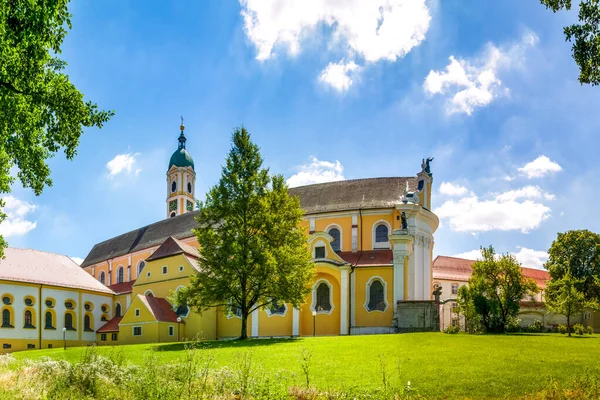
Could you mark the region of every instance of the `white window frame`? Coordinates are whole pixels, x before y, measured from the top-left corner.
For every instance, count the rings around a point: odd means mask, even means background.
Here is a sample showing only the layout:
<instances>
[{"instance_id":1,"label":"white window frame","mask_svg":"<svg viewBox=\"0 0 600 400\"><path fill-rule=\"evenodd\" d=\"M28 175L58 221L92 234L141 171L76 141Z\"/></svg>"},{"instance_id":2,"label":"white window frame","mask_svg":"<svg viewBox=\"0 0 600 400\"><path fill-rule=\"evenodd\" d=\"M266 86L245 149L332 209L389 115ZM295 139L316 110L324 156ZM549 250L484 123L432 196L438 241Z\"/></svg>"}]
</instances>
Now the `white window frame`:
<instances>
[{"instance_id":1,"label":"white window frame","mask_svg":"<svg viewBox=\"0 0 600 400\"><path fill-rule=\"evenodd\" d=\"M145 296L151 295L152 297L156 297L155 296L152 290L148 289L150 290L146 290L144 293L144 297Z\"/></svg>"},{"instance_id":2,"label":"white window frame","mask_svg":"<svg viewBox=\"0 0 600 400\"><path fill-rule=\"evenodd\" d=\"M310 310L314 312L315 311L319 314L331 315L334 309L335 309L335 305L333 299L333 286L326 278L322 278L317 280L313 286L312 291L312 300ZM321 283L326 283L329 287L329 293L331 309L328 311L324 310L316 311L317 294L317 289Z\"/></svg>"},{"instance_id":3,"label":"white window frame","mask_svg":"<svg viewBox=\"0 0 600 400\"><path fill-rule=\"evenodd\" d=\"M366 283L366 296L365 301L363 305L366 311L370 313L375 312L383 313L388 309L389 305L387 298L387 282L380 276L372 276ZM370 299L370 293L371 285L375 280L379 280L383 286L384 302L385 306L384 310L369 310L368 306Z\"/></svg>"},{"instance_id":4,"label":"white window frame","mask_svg":"<svg viewBox=\"0 0 600 400\"><path fill-rule=\"evenodd\" d=\"M191 308L187 304L188 312L184 315L180 315L181 318L187 318L189 315L191 311ZM176 312L179 306L177 304L173 303L172 305L173 307L173 311ZM179 291L181 289L186 287L182 285L181 285L175 289L175 293Z\"/></svg>"},{"instance_id":5,"label":"white window frame","mask_svg":"<svg viewBox=\"0 0 600 400\"><path fill-rule=\"evenodd\" d=\"M382 219L375 222L372 227L372 248L375 249L390 249L389 236L392 233L391 226L388 221ZM386 242L376 242L376 230L378 226L383 225L384 225L387 227L388 231L388 241Z\"/></svg>"},{"instance_id":6,"label":"white window frame","mask_svg":"<svg viewBox=\"0 0 600 400\"><path fill-rule=\"evenodd\" d=\"M339 230L338 231L340 232L340 252L343 251L343 232L342 228L338 224L332 223L325 228L325 231L328 235L330 230L334 228ZM331 246L334 251L336 250Z\"/></svg>"},{"instance_id":7,"label":"white window frame","mask_svg":"<svg viewBox=\"0 0 600 400\"><path fill-rule=\"evenodd\" d=\"M182 264L179 268L179 272L183 272L184 271L184 267Z\"/></svg>"},{"instance_id":8,"label":"white window frame","mask_svg":"<svg viewBox=\"0 0 600 400\"><path fill-rule=\"evenodd\" d=\"M452 282L451 285L451 292L450 290L451 295L456 296L458 293L458 289L459 291L460 285L456 282ZM454 292L453 289L454 285L456 285L456 293L452 293Z\"/></svg>"},{"instance_id":9,"label":"white window frame","mask_svg":"<svg viewBox=\"0 0 600 400\"><path fill-rule=\"evenodd\" d=\"M323 259L327 259L329 257L327 245L323 240L319 240L315 242L313 246L312 255L313 259L317 259L316 256L316 248L319 247L324 247L325 249L325 255Z\"/></svg>"},{"instance_id":10,"label":"white window frame","mask_svg":"<svg viewBox=\"0 0 600 400\"><path fill-rule=\"evenodd\" d=\"M146 263L145 260L141 259L143 260L139 260L136 266L136 277L139 277L143 269L141 270L140 271L140 266L143 262L144 264L144 269L145 267Z\"/></svg>"},{"instance_id":11,"label":"white window frame","mask_svg":"<svg viewBox=\"0 0 600 400\"><path fill-rule=\"evenodd\" d=\"M101 271L99 275L99 279L98 279L100 283L103 283L101 284L106 285L106 275L105 271ZM100 279L103 277L105 279Z\"/></svg>"},{"instance_id":12,"label":"white window frame","mask_svg":"<svg viewBox=\"0 0 600 400\"><path fill-rule=\"evenodd\" d=\"M137 336L135 337L142 336L143 336L143 331L142 326L132 326L132 336ZM138 335L135 334L135 329L138 328L140 329L140 334Z\"/></svg>"},{"instance_id":13,"label":"white window frame","mask_svg":"<svg viewBox=\"0 0 600 400\"><path fill-rule=\"evenodd\" d=\"M265 312L266 312L268 317L285 317L287 313L289 308L287 304L285 302L283 305L285 309L285 310L282 314L276 313L272 313L271 308L269 308L273 305L272 303L265 307Z\"/></svg>"},{"instance_id":14,"label":"white window frame","mask_svg":"<svg viewBox=\"0 0 600 400\"><path fill-rule=\"evenodd\" d=\"M117 276L116 283L123 283L125 282L125 272L124 267L123 265L119 265L117 268ZM119 282L119 276L122 274L123 279Z\"/></svg>"},{"instance_id":15,"label":"white window frame","mask_svg":"<svg viewBox=\"0 0 600 400\"><path fill-rule=\"evenodd\" d=\"M239 316L236 314L232 312L232 307L234 307L231 300L229 300L229 305L227 306L227 310L226 315L228 319L236 318L241 319L241 316Z\"/></svg>"}]
</instances>

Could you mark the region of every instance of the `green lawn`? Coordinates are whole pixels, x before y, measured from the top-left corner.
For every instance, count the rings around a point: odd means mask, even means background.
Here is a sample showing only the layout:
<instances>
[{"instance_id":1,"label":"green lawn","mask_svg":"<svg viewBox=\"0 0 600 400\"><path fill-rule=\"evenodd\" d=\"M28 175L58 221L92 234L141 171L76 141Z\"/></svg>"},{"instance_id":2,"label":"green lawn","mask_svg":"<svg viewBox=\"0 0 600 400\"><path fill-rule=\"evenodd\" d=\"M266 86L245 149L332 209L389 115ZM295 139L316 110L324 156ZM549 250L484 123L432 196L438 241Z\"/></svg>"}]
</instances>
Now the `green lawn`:
<instances>
[{"instance_id":1,"label":"green lawn","mask_svg":"<svg viewBox=\"0 0 600 400\"><path fill-rule=\"evenodd\" d=\"M382 359L392 381L411 381L411 385L418 393L427 397L444 398L468 397L473 398L513 397L538 391L548 385L550 377L562 383L570 381L585 371L600 371L600 340L593 336L569 338L559 334L469 335L449 335L441 333L415 333L411 334L305 338L301 339L232 341L211 342L205 351L213 355L218 366L233 366L241 354L250 351L255 369L260 365L266 372L288 371L297 373L298 385L303 381L299 361L301 349L306 348L312 352L311 379L318 388L380 387L382 383L381 364ZM141 364L147 354L154 354L160 362L176 362L183 357L182 344L161 344L157 345L132 345L119 347L129 362ZM16 353L15 357L36 359L46 356L74 361L79 359L83 349L73 348L66 351L59 349L40 350ZM105 352L112 348L102 347L98 351ZM401 371L399 379L397 366L399 362Z\"/></svg>"}]
</instances>

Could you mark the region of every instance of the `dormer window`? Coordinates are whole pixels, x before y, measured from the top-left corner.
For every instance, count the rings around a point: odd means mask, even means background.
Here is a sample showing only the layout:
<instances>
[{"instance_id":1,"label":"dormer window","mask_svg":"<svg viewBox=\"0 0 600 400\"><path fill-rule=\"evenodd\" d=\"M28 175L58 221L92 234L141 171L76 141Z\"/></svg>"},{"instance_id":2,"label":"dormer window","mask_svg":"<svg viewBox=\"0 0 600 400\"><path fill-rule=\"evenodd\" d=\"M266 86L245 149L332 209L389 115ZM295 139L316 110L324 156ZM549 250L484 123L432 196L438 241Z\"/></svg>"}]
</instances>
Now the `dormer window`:
<instances>
[{"instance_id":1,"label":"dormer window","mask_svg":"<svg viewBox=\"0 0 600 400\"><path fill-rule=\"evenodd\" d=\"M318 246L316 247L315 248L315 259L321 259L325 258L325 247L323 246Z\"/></svg>"}]
</instances>

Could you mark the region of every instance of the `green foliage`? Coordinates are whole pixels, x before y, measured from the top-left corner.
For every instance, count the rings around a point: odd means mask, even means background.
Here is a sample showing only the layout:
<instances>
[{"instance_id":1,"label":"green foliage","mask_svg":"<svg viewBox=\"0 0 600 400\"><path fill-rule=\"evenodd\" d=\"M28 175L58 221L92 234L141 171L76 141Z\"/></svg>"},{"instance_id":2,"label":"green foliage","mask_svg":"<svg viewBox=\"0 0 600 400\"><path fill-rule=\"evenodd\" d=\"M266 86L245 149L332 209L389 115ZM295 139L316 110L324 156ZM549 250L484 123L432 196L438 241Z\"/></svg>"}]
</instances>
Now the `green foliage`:
<instances>
[{"instance_id":1,"label":"green foliage","mask_svg":"<svg viewBox=\"0 0 600 400\"><path fill-rule=\"evenodd\" d=\"M451 334L456 334L460 332L460 330L459 326L454 325L450 325L444 329L444 333Z\"/></svg>"},{"instance_id":2,"label":"green foliage","mask_svg":"<svg viewBox=\"0 0 600 400\"><path fill-rule=\"evenodd\" d=\"M566 334L568 331L567 325L563 324L559 324L557 329L560 334Z\"/></svg>"},{"instance_id":3,"label":"green foliage","mask_svg":"<svg viewBox=\"0 0 600 400\"><path fill-rule=\"evenodd\" d=\"M282 176L270 176L268 170L262 167L263 162L258 146L251 142L249 133L244 127L233 132L233 146L227 158L219 183L209 191L205 202L200 204L198 219L199 227L195 230L202 256L199 262L199 272L192 276L190 286L175 293L176 304L187 304L198 312L211 307L237 307L241 312L241 338L247 338L247 319L249 314L259 308L268 306L277 301L291 304L298 308L310 290L308 285L313 275L313 268L305 234L301 226L303 212L298 198L289 195L287 186Z\"/></svg>"},{"instance_id":4,"label":"green foliage","mask_svg":"<svg viewBox=\"0 0 600 400\"><path fill-rule=\"evenodd\" d=\"M100 111L95 103L84 101L83 95L63 72L67 64L56 56L61 53L61 46L68 29L71 25L67 6L68 0L37 1L27 0L0 0L0 193L9 193L14 179L10 174L10 169L15 165L18 169L17 175L24 187L32 188L35 194L39 195L44 187L52 184L47 160L63 148L67 159L73 159L84 127L102 127L114 113L107 111ZM0 236L0 256L6 243ZM0 223L7 216L0 212ZM4 207L4 202L0 200L0 207Z\"/></svg>"},{"instance_id":5,"label":"green foliage","mask_svg":"<svg viewBox=\"0 0 600 400\"><path fill-rule=\"evenodd\" d=\"M584 334L586 331L586 330L582 324L578 323L574 325L573 326L573 332L580 336Z\"/></svg>"},{"instance_id":6,"label":"green foliage","mask_svg":"<svg viewBox=\"0 0 600 400\"><path fill-rule=\"evenodd\" d=\"M588 325L586 328L586 332L590 335L593 335L594 331L592 326Z\"/></svg>"},{"instance_id":7,"label":"green foliage","mask_svg":"<svg viewBox=\"0 0 600 400\"><path fill-rule=\"evenodd\" d=\"M564 28L564 33L567 41L572 42L572 55L580 70L579 80L581 84L591 84L594 86L600 84L600 2L597 0L581 0L579 4L579 24L573 24ZM572 6L571 0L541 0L541 3L554 12L564 9L570 10Z\"/></svg>"},{"instance_id":8,"label":"green foliage","mask_svg":"<svg viewBox=\"0 0 600 400\"><path fill-rule=\"evenodd\" d=\"M518 318L514 317L510 317L507 321L506 326L506 332L520 332L521 330L521 325L520 327L521 320Z\"/></svg>"},{"instance_id":9,"label":"green foliage","mask_svg":"<svg viewBox=\"0 0 600 400\"><path fill-rule=\"evenodd\" d=\"M536 319L533 323L528 326L527 331L533 333L538 333L542 332L544 326L543 325L542 321Z\"/></svg>"},{"instance_id":10,"label":"green foliage","mask_svg":"<svg viewBox=\"0 0 600 400\"><path fill-rule=\"evenodd\" d=\"M600 302L600 235L587 230L572 230L565 233L559 233L548 251L549 258L545 266L553 280L559 280L567 275L571 275L575 280L575 286L577 290L583 293L586 300Z\"/></svg>"},{"instance_id":11,"label":"green foliage","mask_svg":"<svg viewBox=\"0 0 600 400\"><path fill-rule=\"evenodd\" d=\"M472 266L473 272L467 285L459 295L457 299L460 311L470 324L480 324L485 332L492 333L501 333L505 331L510 318L518 315L521 299L526 295L535 293L538 289L534 281L523 277L520 265L512 255L506 254L497 257L492 246L488 248L481 248L481 260L476 261Z\"/></svg>"},{"instance_id":12,"label":"green foliage","mask_svg":"<svg viewBox=\"0 0 600 400\"><path fill-rule=\"evenodd\" d=\"M570 320L572 316L582 313L585 309L598 307L596 303L586 300L583 292L577 289L577 286L581 287L582 281L574 278L568 274L559 279L552 279L548 282L545 293L546 295L546 307L553 312L567 316L567 329L571 325ZM572 332L568 329L569 337Z\"/></svg>"}]
</instances>

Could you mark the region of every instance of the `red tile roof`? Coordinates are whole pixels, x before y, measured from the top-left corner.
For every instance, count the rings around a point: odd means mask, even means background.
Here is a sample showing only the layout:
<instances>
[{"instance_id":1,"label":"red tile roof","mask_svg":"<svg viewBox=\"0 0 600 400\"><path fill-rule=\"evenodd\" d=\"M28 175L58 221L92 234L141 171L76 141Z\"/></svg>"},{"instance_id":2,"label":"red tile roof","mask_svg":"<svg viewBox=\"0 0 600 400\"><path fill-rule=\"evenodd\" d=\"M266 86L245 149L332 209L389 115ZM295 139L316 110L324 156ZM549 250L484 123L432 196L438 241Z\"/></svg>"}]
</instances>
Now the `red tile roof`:
<instances>
[{"instance_id":1,"label":"red tile roof","mask_svg":"<svg viewBox=\"0 0 600 400\"><path fill-rule=\"evenodd\" d=\"M345 261L349 263L354 266L374 266L385 265L385 266L393 264L393 255L392 250L384 249L380 250L376 250L352 252L339 252L338 255Z\"/></svg>"},{"instance_id":2,"label":"red tile roof","mask_svg":"<svg viewBox=\"0 0 600 400\"><path fill-rule=\"evenodd\" d=\"M132 280L132 281L120 283L108 286L108 288L115 292L117 295L131 293L132 291L132 287L136 280Z\"/></svg>"},{"instance_id":3,"label":"red tile roof","mask_svg":"<svg viewBox=\"0 0 600 400\"><path fill-rule=\"evenodd\" d=\"M159 298L152 296L147 296L139 295L140 298L145 305L152 314L156 321L163 322L177 322L178 315L176 314L171 305L167 300L163 298Z\"/></svg>"},{"instance_id":4,"label":"red tile roof","mask_svg":"<svg viewBox=\"0 0 600 400\"><path fill-rule=\"evenodd\" d=\"M119 316L120 317L115 317L113 318L97 330L96 332L99 333L118 332L119 330L119 324L123 317Z\"/></svg>"},{"instance_id":5,"label":"red tile roof","mask_svg":"<svg viewBox=\"0 0 600 400\"><path fill-rule=\"evenodd\" d=\"M472 273L472 264L476 261L466 259L444 256L437 256L433 262L432 266L433 272L433 279L462 281L465 282L469 279ZM534 279L539 287L543 289L546 285L546 281L550 279L548 271L522 267L522 272L525 277Z\"/></svg>"},{"instance_id":6,"label":"red tile roof","mask_svg":"<svg viewBox=\"0 0 600 400\"><path fill-rule=\"evenodd\" d=\"M198 249L187 244L173 237L168 237L158 248L146 261L150 261L171 256L179 254L184 254L195 259L198 259L200 255Z\"/></svg>"}]
</instances>

